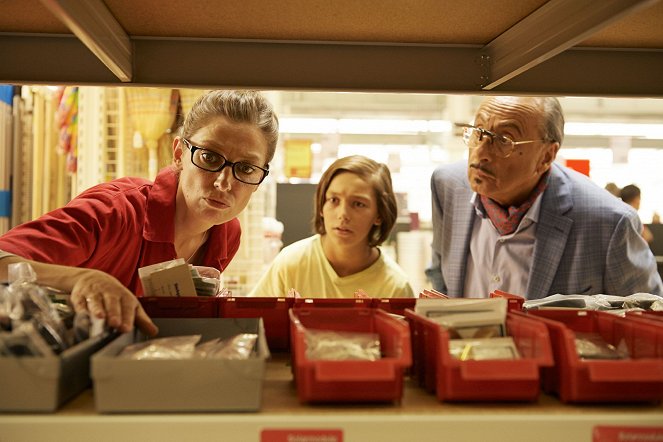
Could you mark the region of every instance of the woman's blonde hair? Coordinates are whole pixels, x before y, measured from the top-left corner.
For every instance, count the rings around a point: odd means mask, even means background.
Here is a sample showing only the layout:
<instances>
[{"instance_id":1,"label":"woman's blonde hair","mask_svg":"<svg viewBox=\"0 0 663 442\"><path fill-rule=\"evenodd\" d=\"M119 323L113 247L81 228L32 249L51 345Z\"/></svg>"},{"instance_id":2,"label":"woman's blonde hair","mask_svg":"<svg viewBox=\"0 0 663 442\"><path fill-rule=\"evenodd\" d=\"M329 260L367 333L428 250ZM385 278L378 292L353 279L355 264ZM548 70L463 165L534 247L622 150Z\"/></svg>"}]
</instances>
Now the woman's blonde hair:
<instances>
[{"instance_id":1,"label":"woman's blonde hair","mask_svg":"<svg viewBox=\"0 0 663 442\"><path fill-rule=\"evenodd\" d=\"M198 98L186 116L180 130L180 137L190 138L193 134L206 125L213 119L222 116L233 122L254 124L263 134L268 146L265 167L273 158L278 140L279 128L278 119L269 101L258 91L246 90L214 90Z\"/></svg>"}]
</instances>

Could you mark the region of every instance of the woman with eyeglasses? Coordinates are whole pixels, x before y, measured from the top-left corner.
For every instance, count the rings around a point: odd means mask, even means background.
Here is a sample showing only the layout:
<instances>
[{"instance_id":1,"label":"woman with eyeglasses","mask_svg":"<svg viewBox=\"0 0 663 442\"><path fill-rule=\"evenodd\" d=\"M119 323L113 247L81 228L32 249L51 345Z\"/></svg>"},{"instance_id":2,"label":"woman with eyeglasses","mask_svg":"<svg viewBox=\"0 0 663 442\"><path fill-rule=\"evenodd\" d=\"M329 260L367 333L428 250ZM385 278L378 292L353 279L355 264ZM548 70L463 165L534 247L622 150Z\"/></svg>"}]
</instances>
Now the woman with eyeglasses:
<instances>
[{"instance_id":1,"label":"woman with eyeglasses","mask_svg":"<svg viewBox=\"0 0 663 442\"><path fill-rule=\"evenodd\" d=\"M154 182L138 178L122 178L96 186L82 193L65 206L13 229L0 239L0 280L7 280L7 264L26 260L32 264L40 283L69 292L76 311L86 310L100 318L105 317L108 325L121 331L129 331L134 324L152 336L157 330L134 296L142 292L138 271L140 267L180 258L192 264L225 269L239 248L240 226L236 217L247 205L252 195L267 175L278 139L278 120L271 105L260 93L252 91L213 91L199 98L187 115L173 145L173 164L160 171Z\"/></svg>"},{"instance_id":2,"label":"woman with eyeglasses","mask_svg":"<svg viewBox=\"0 0 663 442\"><path fill-rule=\"evenodd\" d=\"M355 155L338 159L323 173L316 191L313 225L317 234L289 245L281 251L249 296L289 296L293 289L302 297L308 298L381 297L414 297L413 292L406 275L396 262L382 252L379 247L388 237L395 223L397 215L396 199L392 189L391 176L387 166L360 155Z\"/></svg>"}]
</instances>

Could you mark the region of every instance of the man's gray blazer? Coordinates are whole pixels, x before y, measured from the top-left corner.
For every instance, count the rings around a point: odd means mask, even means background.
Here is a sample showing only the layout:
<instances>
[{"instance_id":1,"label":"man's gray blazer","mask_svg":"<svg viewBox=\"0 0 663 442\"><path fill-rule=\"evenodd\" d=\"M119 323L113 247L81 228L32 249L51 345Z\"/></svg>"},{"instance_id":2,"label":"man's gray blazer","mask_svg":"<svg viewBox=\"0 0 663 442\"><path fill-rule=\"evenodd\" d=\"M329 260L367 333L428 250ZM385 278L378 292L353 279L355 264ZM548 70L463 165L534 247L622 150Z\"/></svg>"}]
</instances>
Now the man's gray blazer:
<instances>
[{"instance_id":1,"label":"man's gray blazer","mask_svg":"<svg viewBox=\"0 0 663 442\"><path fill-rule=\"evenodd\" d=\"M581 174L557 164L553 164L547 188L542 197L539 220L536 226L534 252L526 293L522 295L531 300L554 294L603 294L627 296L639 292L663 295L663 285L657 270L655 258L640 234L642 225L635 211ZM433 237L431 266L426 272L436 289L453 297L462 297L464 293L465 271L476 208L469 202L473 193L467 179L467 162L437 167L431 178Z\"/></svg>"}]
</instances>

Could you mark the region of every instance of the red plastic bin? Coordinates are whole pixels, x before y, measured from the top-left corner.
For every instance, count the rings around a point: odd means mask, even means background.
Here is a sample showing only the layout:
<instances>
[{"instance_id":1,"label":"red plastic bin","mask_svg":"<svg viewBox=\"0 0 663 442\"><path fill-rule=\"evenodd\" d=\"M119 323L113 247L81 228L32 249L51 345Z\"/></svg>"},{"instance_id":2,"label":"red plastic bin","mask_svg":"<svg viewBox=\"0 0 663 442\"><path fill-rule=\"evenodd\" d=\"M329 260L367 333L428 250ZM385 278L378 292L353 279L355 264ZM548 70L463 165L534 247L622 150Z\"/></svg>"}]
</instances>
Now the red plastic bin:
<instances>
[{"instance_id":1,"label":"red plastic bin","mask_svg":"<svg viewBox=\"0 0 663 442\"><path fill-rule=\"evenodd\" d=\"M430 392L435 392L439 401L536 401L540 392L540 376L541 368L554 365L547 328L535 320L507 313L506 326L508 335L512 337L521 355L521 359L509 360L474 360L462 361L453 357L449 352L449 333L442 325L411 310L406 310L406 316L410 321L417 347L415 355L415 373L421 386Z\"/></svg>"},{"instance_id":2,"label":"red plastic bin","mask_svg":"<svg viewBox=\"0 0 663 442\"><path fill-rule=\"evenodd\" d=\"M381 309L389 313L395 314L399 315L404 316L405 309L414 309L416 304L417 298L373 298L371 303L372 307Z\"/></svg>"},{"instance_id":3,"label":"red plastic bin","mask_svg":"<svg viewBox=\"0 0 663 442\"><path fill-rule=\"evenodd\" d=\"M332 308L348 307L353 308L367 308L372 306L372 298L294 298L294 307L309 307Z\"/></svg>"},{"instance_id":4,"label":"red plastic bin","mask_svg":"<svg viewBox=\"0 0 663 442\"><path fill-rule=\"evenodd\" d=\"M300 402L399 402L402 397L404 372L411 363L410 335L407 323L392 316L382 310L370 308L316 308L296 307L290 310L291 330L291 351L295 381ZM382 358L376 361L346 360L311 360L306 357L305 329L329 330L343 332L377 333L380 338Z\"/></svg>"},{"instance_id":5,"label":"red plastic bin","mask_svg":"<svg viewBox=\"0 0 663 442\"><path fill-rule=\"evenodd\" d=\"M546 392L557 394L562 402L647 402L660 401L663 397L663 329L660 325L642 320L634 320L599 311L573 310L549 310L541 309L518 314L536 318L546 324L550 334L556 365L543 371L543 387ZM608 343L618 347L625 345L629 352L630 359L608 360L582 360L577 354L575 341L576 333L597 333Z\"/></svg>"},{"instance_id":6,"label":"red plastic bin","mask_svg":"<svg viewBox=\"0 0 663 442\"><path fill-rule=\"evenodd\" d=\"M146 313L153 318L211 318L218 317L218 307L220 298L191 296L185 297L139 297L138 299Z\"/></svg>"},{"instance_id":7,"label":"red plastic bin","mask_svg":"<svg viewBox=\"0 0 663 442\"><path fill-rule=\"evenodd\" d=\"M507 299L507 308L509 311L513 310L518 311L522 311L525 298L521 296L513 294L499 290L494 290L496 291L490 293L490 298L501 297Z\"/></svg>"},{"instance_id":8,"label":"red plastic bin","mask_svg":"<svg viewBox=\"0 0 663 442\"><path fill-rule=\"evenodd\" d=\"M626 318L638 318L654 322L659 324L663 326L663 311L626 311Z\"/></svg>"},{"instance_id":9,"label":"red plastic bin","mask_svg":"<svg viewBox=\"0 0 663 442\"><path fill-rule=\"evenodd\" d=\"M290 347L290 336L288 311L292 306L294 302L294 298L274 297L231 297L227 298L220 298L219 309L219 317L230 318L255 318L262 317L265 329L265 333L270 351L288 351Z\"/></svg>"}]
</instances>

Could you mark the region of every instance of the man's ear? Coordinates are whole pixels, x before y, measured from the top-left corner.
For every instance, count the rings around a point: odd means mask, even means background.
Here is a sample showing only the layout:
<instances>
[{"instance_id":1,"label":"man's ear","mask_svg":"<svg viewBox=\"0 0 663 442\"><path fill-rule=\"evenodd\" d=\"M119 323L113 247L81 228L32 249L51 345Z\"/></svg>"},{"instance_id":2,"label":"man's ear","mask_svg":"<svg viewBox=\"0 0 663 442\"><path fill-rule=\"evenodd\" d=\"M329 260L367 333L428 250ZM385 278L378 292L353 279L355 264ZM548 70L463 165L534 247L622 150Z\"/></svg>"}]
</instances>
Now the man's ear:
<instances>
[{"instance_id":1,"label":"man's ear","mask_svg":"<svg viewBox=\"0 0 663 442\"><path fill-rule=\"evenodd\" d=\"M546 172L551 166L555 159L560 147L560 142L555 142L550 144L544 152L544 154L542 158L541 165Z\"/></svg>"},{"instance_id":2,"label":"man's ear","mask_svg":"<svg viewBox=\"0 0 663 442\"><path fill-rule=\"evenodd\" d=\"M176 136L173 141L173 164L181 171L183 167L182 162L182 158L184 154L184 147L180 136Z\"/></svg>"}]
</instances>

